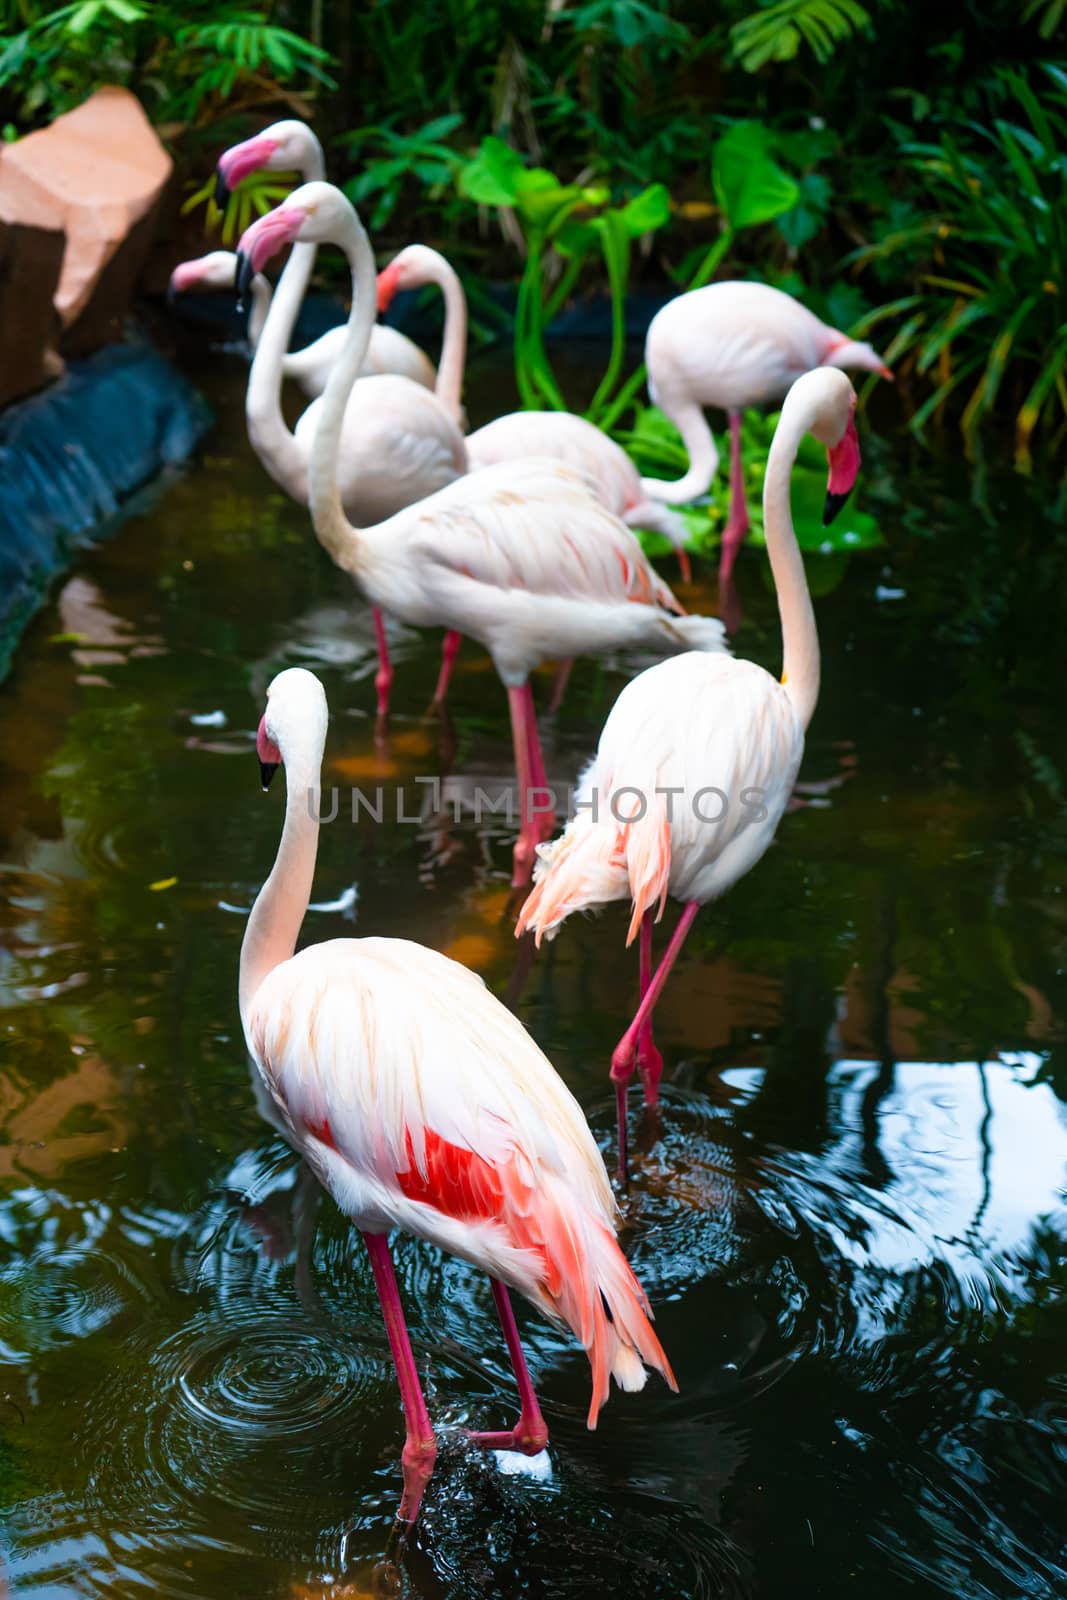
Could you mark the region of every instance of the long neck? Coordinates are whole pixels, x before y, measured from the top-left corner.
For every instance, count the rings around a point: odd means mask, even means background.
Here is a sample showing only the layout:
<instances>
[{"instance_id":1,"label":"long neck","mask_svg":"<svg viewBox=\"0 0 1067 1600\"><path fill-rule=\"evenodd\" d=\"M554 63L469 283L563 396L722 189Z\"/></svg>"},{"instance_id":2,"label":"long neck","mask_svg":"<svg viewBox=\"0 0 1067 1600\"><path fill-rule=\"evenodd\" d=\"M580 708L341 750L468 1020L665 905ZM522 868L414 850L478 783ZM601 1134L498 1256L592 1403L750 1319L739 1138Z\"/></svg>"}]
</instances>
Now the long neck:
<instances>
[{"instance_id":1,"label":"long neck","mask_svg":"<svg viewBox=\"0 0 1067 1600\"><path fill-rule=\"evenodd\" d=\"M365 359L376 315L376 266L370 242L355 212L346 221L344 234L335 239L348 256L352 274L352 305L344 345L329 377L323 397L309 465L309 503L316 536L335 562L351 571L358 568L364 542L360 531L353 527L345 515L337 482L337 465L346 404Z\"/></svg>"},{"instance_id":2,"label":"long neck","mask_svg":"<svg viewBox=\"0 0 1067 1600\"><path fill-rule=\"evenodd\" d=\"M434 391L454 421L459 421L462 411L462 394L467 348L467 306L464 291L458 275L447 260L436 252L432 252L434 269L433 280L442 290L445 308L443 338Z\"/></svg>"},{"instance_id":3,"label":"long neck","mask_svg":"<svg viewBox=\"0 0 1067 1600\"><path fill-rule=\"evenodd\" d=\"M285 422L281 404L283 363L316 259L317 247L314 243L296 243L282 273L257 341L252 339L255 353L246 396L246 420L251 444L272 478L298 500L306 497L306 465L301 450ZM304 183L324 178L324 160L321 148L315 140L300 173Z\"/></svg>"},{"instance_id":4,"label":"long neck","mask_svg":"<svg viewBox=\"0 0 1067 1600\"><path fill-rule=\"evenodd\" d=\"M669 504L684 504L706 492L712 482L718 463L718 453L711 430L701 407L696 404L688 403L672 410L669 415L678 428L689 457L690 465L683 477L673 482L646 478L641 480L646 495Z\"/></svg>"},{"instance_id":5,"label":"long neck","mask_svg":"<svg viewBox=\"0 0 1067 1600\"><path fill-rule=\"evenodd\" d=\"M790 478L797 451L811 419L802 412L785 407L775 433L768 458L763 492L765 539L777 593L783 640L783 683L803 726L807 728L818 697L820 674L819 646L813 609L802 558L795 535L790 506Z\"/></svg>"},{"instance_id":6,"label":"long neck","mask_svg":"<svg viewBox=\"0 0 1067 1600\"><path fill-rule=\"evenodd\" d=\"M284 826L274 866L250 913L241 947L239 987L240 1012L245 1025L256 992L273 969L292 956L309 901L315 868L318 834L318 795L323 747L320 739L315 749L310 749L287 761L285 769L287 792Z\"/></svg>"},{"instance_id":7,"label":"long neck","mask_svg":"<svg viewBox=\"0 0 1067 1600\"><path fill-rule=\"evenodd\" d=\"M247 337L254 353L258 347L271 303L271 290L269 282L262 274L256 273L253 278L251 288L251 297L252 305L248 323Z\"/></svg>"}]
</instances>

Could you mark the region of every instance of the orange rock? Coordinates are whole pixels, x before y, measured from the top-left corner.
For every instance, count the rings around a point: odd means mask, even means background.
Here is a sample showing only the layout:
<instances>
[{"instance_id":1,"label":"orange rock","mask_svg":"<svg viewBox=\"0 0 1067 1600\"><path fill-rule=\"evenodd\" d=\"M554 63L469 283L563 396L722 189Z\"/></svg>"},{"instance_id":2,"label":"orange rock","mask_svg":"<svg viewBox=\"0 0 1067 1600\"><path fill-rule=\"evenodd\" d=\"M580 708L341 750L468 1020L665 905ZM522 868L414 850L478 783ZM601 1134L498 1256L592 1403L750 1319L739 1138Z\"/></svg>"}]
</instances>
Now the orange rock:
<instances>
[{"instance_id":1,"label":"orange rock","mask_svg":"<svg viewBox=\"0 0 1067 1600\"><path fill-rule=\"evenodd\" d=\"M119 87L101 88L76 109L59 117L49 126L0 149L0 215L43 228L63 230L67 240L55 303L66 332L64 347L70 354L86 353L117 332L151 237L156 206L172 171L172 163L134 95Z\"/></svg>"},{"instance_id":2,"label":"orange rock","mask_svg":"<svg viewBox=\"0 0 1067 1600\"><path fill-rule=\"evenodd\" d=\"M62 232L20 222L9 216L0 195L0 407L43 386L62 366L53 347L60 330L53 300L63 260L65 240Z\"/></svg>"}]
</instances>

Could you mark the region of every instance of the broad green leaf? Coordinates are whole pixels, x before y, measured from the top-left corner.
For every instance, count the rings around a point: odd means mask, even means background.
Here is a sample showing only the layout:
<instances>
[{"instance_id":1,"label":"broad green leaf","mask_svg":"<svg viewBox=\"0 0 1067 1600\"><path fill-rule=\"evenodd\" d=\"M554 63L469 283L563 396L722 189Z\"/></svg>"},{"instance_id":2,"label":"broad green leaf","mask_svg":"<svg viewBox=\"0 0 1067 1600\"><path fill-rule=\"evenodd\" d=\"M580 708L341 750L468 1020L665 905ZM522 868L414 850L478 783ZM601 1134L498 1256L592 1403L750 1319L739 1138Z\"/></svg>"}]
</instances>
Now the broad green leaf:
<instances>
[{"instance_id":1,"label":"broad green leaf","mask_svg":"<svg viewBox=\"0 0 1067 1600\"><path fill-rule=\"evenodd\" d=\"M735 123L716 143L713 150L712 177L716 198L730 227L735 230L769 221L791 210L801 197L798 185L780 168L769 153L771 140L768 130L757 121Z\"/></svg>"},{"instance_id":2,"label":"broad green leaf","mask_svg":"<svg viewBox=\"0 0 1067 1600\"><path fill-rule=\"evenodd\" d=\"M670 200L668 190L663 184L658 183L650 186L623 206L618 213L621 221L630 237L636 237L658 230L668 222L670 215Z\"/></svg>"},{"instance_id":3,"label":"broad green leaf","mask_svg":"<svg viewBox=\"0 0 1067 1600\"><path fill-rule=\"evenodd\" d=\"M489 136L484 139L477 155L459 171L458 182L460 192L477 204L493 206L511 206L515 204L517 179L524 170L520 155L495 136Z\"/></svg>"}]
</instances>

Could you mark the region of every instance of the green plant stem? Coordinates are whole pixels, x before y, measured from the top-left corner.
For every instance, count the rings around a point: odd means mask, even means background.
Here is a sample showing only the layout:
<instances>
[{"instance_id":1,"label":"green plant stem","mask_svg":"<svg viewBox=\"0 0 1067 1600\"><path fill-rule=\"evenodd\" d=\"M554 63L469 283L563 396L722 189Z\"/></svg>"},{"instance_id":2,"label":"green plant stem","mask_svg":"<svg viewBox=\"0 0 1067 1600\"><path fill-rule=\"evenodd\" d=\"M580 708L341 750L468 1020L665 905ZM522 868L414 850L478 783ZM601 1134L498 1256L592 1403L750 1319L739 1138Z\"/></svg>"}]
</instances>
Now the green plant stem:
<instances>
[{"instance_id":1,"label":"green plant stem","mask_svg":"<svg viewBox=\"0 0 1067 1600\"><path fill-rule=\"evenodd\" d=\"M592 415L596 406L590 408L590 420L595 420L598 426L605 431L610 431L619 418L631 405L647 378L647 366L642 362L620 390L615 400L598 416ZM702 287L709 282L734 241L734 230L727 226L709 249L683 293Z\"/></svg>"},{"instance_id":2,"label":"green plant stem","mask_svg":"<svg viewBox=\"0 0 1067 1600\"><path fill-rule=\"evenodd\" d=\"M612 308L612 338L608 364L603 377L595 392L589 408L590 412L595 414L614 389L624 360L626 327L625 314L625 299L628 276L629 252L627 245L625 261L619 257L617 245L605 248L605 258L608 268Z\"/></svg>"},{"instance_id":3,"label":"green plant stem","mask_svg":"<svg viewBox=\"0 0 1067 1600\"><path fill-rule=\"evenodd\" d=\"M544 308L543 319L545 327L550 325L571 294L584 262L584 257L579 256L571 259Z\"/></svg>"}]
</instances>

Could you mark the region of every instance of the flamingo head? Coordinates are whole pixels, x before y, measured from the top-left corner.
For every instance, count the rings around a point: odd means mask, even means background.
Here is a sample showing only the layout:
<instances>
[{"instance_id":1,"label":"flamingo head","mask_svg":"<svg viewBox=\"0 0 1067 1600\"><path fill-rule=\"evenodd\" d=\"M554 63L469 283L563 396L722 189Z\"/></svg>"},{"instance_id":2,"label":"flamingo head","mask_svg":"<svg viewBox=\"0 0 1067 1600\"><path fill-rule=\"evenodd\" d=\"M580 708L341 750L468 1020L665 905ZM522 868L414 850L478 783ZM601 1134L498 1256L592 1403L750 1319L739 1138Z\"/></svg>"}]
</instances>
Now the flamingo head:
<instances>
[{"instance_id":1,"label":"flamingo head","mask_svg":"<svg viewBox=\"0 0 1067 1600\"><path fill-rule=\"evenodd\" d=\"M856 394L850 381L844 373L831 367L819 367L810 371L797 380L789 391L783 410L802 408L805 420L805 428L828 450L829 478L823 518L824 527L832 522L852 490L861 462L859 443L855 425Z\"/></svg>"},{"instance_id":2,"label":"flamingo head","mask_svg":"<svg viewBox=\"0 0 1067 1600\"><path fill-rule=\"evenodd\" d=\"M209 253L200 258L179 264L172 273L168 289L168 300L172 300L179 294L198 289L212 290L233 288L235 273L235 257L232 252L220 250Z\"/></svg>"},{"instance_id":3,"label":"flamingo head","mask_svg":"<svg viewBox=\"0 0 1067 1600\"><path fill-rule=\"evenodd\" d=\"M312 738L324 740L328 714L324 689L319 680L304 668L291 668L283 671L273 679L267 690L267 705L259 724L256 742L262 785L265 792L279 766L285 763L287 750L291 759Z\"/></svg>"},{"instance_id":4,"label":"flamingo head","mask_svg":"<svg viewBox=\"0 0 1067 1600\"><path fill-rule=\"evenodd\" d=\"M298 172L305 179L321 176L324 166L322 148L312 130L304 123L295 119L286 119L276 123L260 133L224 151L218 160L215 195L216 204L221 210L225 205L229 192L248 176L259 170Z\"/></svg>"},{"instance_id":5,"label":"flamingo head","mask_svg":"<svg viewBox=\"0 0 1067 1600\"><path fill-rule=\"evenodd\" d=\"M283 204L259 218L245 230L238 244L236 286L239 297L243 298L252 278L284 245L295 242L321 243L344 236L344 226L358 220L352 207L339 190L322 181L315 181L296 188Z\"/></svg>"},{"instance_id":6,"label":"flamingo head","mask_svg":"<svg viewBox=\"0 0 1067 1600\"><path fill-rule=\"evenodd\" d=\"M389 307L398 291L417 288L438 279L440 258L436 252L426 246L416 244L404 248L378 275L378 311L383 314Z\"/></svg>"},{"instance_id":7,"label":"flamingo head","mask_svg":"<svg viewBox=\"0 0 1067 1600\"><path fill-rule=\"evenodd\" d=\"M824 358L824 364L840 369L855 369L872 372L890 381L894 381L894 374L870 343L851 340L838 335Z\"/></svg>"}]
</instances>

